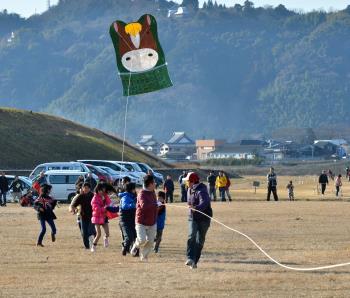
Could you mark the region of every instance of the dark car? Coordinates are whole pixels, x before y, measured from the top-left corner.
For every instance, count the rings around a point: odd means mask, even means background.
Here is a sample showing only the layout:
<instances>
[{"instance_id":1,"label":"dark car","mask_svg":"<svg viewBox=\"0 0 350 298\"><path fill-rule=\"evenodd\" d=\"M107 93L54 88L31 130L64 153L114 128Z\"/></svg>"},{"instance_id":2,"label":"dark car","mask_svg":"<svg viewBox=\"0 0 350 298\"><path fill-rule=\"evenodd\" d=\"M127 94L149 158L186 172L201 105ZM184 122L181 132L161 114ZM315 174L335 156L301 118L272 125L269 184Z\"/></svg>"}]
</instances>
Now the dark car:
<instances>
[{"instance_id":1,"label":"dark car","mask_svg":"<svg viewBox=\"0 0 350 298\"><path fill-rule=\"evenodd\" d=\"M93 174L97 175L99 181L105 181L109 183L113 184L113 177L106 171L96 166L89 164L85 164L88 168Z\"/></svg>"}]
</instances>

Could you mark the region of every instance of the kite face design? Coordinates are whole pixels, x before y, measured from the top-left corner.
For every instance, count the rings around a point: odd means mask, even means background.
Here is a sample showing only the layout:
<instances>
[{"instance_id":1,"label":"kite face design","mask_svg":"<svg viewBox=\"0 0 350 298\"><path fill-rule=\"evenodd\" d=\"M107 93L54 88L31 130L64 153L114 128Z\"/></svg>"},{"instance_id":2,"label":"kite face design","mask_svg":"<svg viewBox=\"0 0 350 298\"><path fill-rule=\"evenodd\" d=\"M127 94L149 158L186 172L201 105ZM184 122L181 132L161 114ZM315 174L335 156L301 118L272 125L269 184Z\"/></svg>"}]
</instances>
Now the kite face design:
<instances>
[{"instance_id":1,"label":"kite face design","mask_svg":"<svg viewBox=\"0 0 350 298\"><path fill-rule=\"evenodd\" d=\"M158 39L157 30L157 24L155 18L150 15L143 15L138 21L127 24L121 21L115 21L110 28L110 34L114 46L119 74L122 80L124 95L135 95L158 90L172 86L167 69L164 53Z\"/></svg>"}]
</instances>

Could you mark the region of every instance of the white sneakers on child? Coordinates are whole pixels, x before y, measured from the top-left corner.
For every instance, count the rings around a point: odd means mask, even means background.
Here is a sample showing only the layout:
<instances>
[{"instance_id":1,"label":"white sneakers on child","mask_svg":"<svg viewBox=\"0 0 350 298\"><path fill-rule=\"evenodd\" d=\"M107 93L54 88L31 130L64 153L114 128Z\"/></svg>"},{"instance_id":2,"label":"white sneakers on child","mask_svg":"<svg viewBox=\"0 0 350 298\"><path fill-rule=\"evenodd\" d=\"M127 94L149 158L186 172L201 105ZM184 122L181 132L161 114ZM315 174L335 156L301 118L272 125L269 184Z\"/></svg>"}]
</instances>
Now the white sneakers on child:
<instances>
[{"instance_id":1,"label":"white sneakers on child","mask_svg":"<svg viewBox=\"0 0 350 298\"><path fill-rule=\"evenodd\" d=\"M104 246L106 249L109 245L109 242L108 237L105 236L104 239Z\"/></svg>"},{"instance_id":2,"label":"white sneakers on child","mask_svg":"<svg viewBox=\"0 0 350 298\"><path fill-rule=\"evenodd\" d=\"M91 248L91 252L95 252L96 250L96 245L92 244Z\"/></svg>"}]
</instances>

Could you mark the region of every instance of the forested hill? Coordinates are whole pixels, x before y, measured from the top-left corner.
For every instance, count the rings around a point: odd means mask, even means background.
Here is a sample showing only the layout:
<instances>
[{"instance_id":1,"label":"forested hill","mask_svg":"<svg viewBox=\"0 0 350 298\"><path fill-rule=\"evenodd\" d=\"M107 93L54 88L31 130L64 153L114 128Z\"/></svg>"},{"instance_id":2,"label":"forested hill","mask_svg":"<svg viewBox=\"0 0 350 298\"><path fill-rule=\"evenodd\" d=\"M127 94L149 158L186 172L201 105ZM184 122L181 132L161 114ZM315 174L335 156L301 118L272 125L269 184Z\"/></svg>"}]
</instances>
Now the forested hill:
<instances>
[{"instance_id":1,"label":"forested hill","mask_svg":"<svg viewBox=\"0 0 350 298\"><path fill-rule=\"evenodd\" d=\"M134 141L143 133L153 134L160 139L167 138L173 130L183 130L193 137L233 138L243 134L268 133L278 127L314 127L350 123L350 7L344 11L300 13L289 11L282 5L275 7L255 8L252 2L228 8L208 3L202 10L191 6L192 0L186 0L190 16L177 18L167 18L167 11L175 4L160 0L62 0L45 13L25 20L5 12L0 15L0 105L48 112L119 134L122 130L125 102L117 72L113 48L108 32L109 26L116 19L127 21L137 20L143 13L151 13L157 18L159 35L166 55L174 87L154 93L132 97L128 125L128 138Z\"/></svg>"}]
</instances>

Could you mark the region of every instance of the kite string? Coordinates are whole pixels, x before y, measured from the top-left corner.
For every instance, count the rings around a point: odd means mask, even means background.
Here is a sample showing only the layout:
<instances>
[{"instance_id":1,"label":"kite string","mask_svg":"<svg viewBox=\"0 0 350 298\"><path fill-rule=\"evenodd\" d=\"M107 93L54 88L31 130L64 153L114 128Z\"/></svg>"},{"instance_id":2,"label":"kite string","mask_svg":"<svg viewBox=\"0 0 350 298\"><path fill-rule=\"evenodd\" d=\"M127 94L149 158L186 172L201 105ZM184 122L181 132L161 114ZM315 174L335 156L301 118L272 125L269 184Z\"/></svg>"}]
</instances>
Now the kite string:
<instances>
[{"instance_id":1,"label":"kite string","mask_svg":"<svg viewBox=\"0 0 350 298\"><path fill-rule=\"evenodd\" d=\"M187 206L183 206L171 205L167 204L168 207L172 207L181 208L191 209L192 211L197 212L209 218L213 221L227 229L232 231L246 238L247 239L259 250L270 260L274 263L283 268L295 271L315 271L334 268L339 267L349 266L350 262L342 263L331 265L322 266L314 267L308 267L304 268L294 267L286 265L283 264L272 257L262 248L249 236L240 231L228 226L227 225L212 217L211 217L203 212Z\"/></svg>"}]
</instances>

